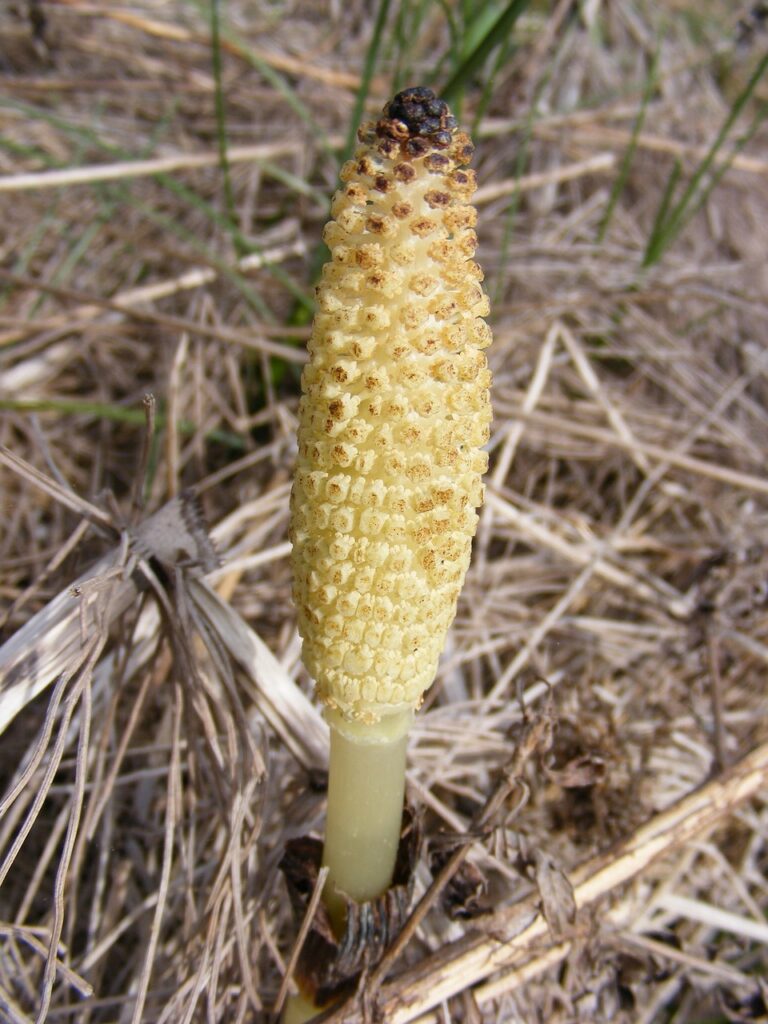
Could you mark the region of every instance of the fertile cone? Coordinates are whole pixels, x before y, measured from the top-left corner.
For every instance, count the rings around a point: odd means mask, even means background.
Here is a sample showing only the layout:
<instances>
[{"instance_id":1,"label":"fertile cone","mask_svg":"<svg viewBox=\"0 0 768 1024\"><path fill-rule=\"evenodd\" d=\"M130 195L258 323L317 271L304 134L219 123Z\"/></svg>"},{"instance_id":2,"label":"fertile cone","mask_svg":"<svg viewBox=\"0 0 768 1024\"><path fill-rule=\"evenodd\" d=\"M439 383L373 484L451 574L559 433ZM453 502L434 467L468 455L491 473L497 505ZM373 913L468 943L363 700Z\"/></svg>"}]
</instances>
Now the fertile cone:
<instances>
[{"instance_id":1,"label":"fertile cone","mask_svg":"<svg viewBox=\"0 0 768 1024\"><path fill-rule=\"evenodd\" d=\"M469 561L487 457L481 449L490 436L490 371L483 351L491 342L481 268L474 262L476 210L468 203L475 189L474 173L466 168L474 150L470 140L430 90L421 88L401 92L386 106L381 120L361 126L355 158L344 165L324 238L333 256L323 269L299 408L298 458L291 500L292 568L304 660L323 701L347 719L373 723L390 714L417 707L434 677Z\"/></svg>"}]
</instances>

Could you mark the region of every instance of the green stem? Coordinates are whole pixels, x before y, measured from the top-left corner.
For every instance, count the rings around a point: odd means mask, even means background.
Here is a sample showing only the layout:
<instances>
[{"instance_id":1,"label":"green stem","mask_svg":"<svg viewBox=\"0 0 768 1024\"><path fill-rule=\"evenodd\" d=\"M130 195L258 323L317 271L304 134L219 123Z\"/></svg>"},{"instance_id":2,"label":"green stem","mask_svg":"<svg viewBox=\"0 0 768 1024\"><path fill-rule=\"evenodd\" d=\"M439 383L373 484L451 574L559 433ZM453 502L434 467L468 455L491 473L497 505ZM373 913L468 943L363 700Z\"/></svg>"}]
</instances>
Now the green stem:
<instances>
[{"instance_id":1,"label":"green stem","mask_svg":"<svg viewBox=\"0 0 768 1024\"><path fill-rule=\"evenodd\" d=\"M336 931L340 934L344 926L344 901L339 892L343 892L356 902L366 902L382 894L391 884L399 842L404 798L407 734L413 714L409 711L384 717L375 725L347 721L335 712L325 714L331 728L331 743L327 819L323 863L329 870L324 899Z\"/></svg>"},{"instance_id":2,"label":"green stem","mask_svg":"<svg viewBox=\"0 0 768 1024\"><path fill-rule=\"evenodd\" d=\"M298 994L289 996L286 1002L284 1011L281 1017L281 1024L302 1024L312 1019L322 1012L322 1008L318 1007L309 999L299 992Z\"/></svg>"},{"instance_id":3,"label":"green stem","mask_svg":"<svg viewBox=\"0 0 768 1024\"><path fill-rule=\"evenodd\" d=\"M376 724L346 721L338 712L325 711L330 728L330 760L326 830L322 864L330 869L322 897L338 937L344 933L346 909L343 893L356 902L370 901L384 893L391 885L399 844L404 800L407 736L414 713L410 710L385 716ZM301 1024L322 1011L305 994L288 997L281 1024Z\"/></svg>"}]
</instances>

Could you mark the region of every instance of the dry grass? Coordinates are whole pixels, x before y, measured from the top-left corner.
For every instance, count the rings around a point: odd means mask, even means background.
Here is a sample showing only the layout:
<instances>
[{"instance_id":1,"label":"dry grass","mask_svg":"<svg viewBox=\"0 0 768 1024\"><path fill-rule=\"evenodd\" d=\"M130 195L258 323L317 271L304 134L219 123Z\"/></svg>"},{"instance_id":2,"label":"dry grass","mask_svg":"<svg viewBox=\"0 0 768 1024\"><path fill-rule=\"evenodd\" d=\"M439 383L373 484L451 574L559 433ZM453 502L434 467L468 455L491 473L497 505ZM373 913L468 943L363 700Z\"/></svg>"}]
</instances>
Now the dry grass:
<instances>
[{"instance_id":1,"label":"dry grass","mask_svg":"<svg viewBox=\"0 0 768 1024\"><path fill-rule=\"evenodd\" d=\"M268 1021L296 935L277 865L286 839L322 827L325 730L310 702L289 595L286 530L298 384L314 257L373 26L367 3L222 4L224 90L232 211L219 161L210 27L203 4L147 0L124 6L64 1L4 6L0 125L0 518L0 792L0 1018L6 1022ZM477 132L481 253L494 310L494 421L488 491L471 570L441 671L413 733L410 782L428 836L473 834L459 878L486 885L484 917L450 920L439 891L429 892L403 950L387 962L397 982L376 975L387 1021L758 1021L768 1012L768 804L768 475L768 240L768 132L759 123L718 185L657 261L642 262L675 160L690 183L765 44L760 23L751 38L724 1L698 17L686 3L598 2L531 7L517 28L521 47L496 71ZM399 59L415 84L450 44L443 6L432 5L398 57L394 24L420 5L395 4L372 84L371 110L386 100ZM183 497L153 520L147 518L190 487L197 489L223 566L200 578L213 556ZM466 96L463 117L470 120L488 80L486 67ZM760 86L729 137L749 131ZM417 896L430 884L426 855L417 873ZM29 11L47 21L36 39ZM645 88L657 50L655 87ZM359 1005L336 1016L360 1019ZM145 451L146 419L156 430Z\"/></svg>"}]
</instances>

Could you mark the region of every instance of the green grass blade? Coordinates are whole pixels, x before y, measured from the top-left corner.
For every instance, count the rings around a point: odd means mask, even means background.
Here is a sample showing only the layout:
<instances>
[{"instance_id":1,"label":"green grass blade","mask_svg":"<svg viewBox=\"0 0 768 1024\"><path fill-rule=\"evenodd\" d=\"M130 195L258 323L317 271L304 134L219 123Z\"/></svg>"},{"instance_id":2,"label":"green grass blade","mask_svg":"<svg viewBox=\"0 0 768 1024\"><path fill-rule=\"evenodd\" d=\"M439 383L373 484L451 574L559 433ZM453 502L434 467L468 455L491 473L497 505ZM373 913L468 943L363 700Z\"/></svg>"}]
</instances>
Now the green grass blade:
<instances>
[{"instance_id":1,"label":"green grass blade","mask_svg":"<svg viewBox=\"0 0 768 1024\"><path fill-rule=\"evenodd\" d=\"M382 45L383 37L391 6L391 0L380 0L375 23L364 62L362 76L351 115L344 147L341 157L342 163L352 155L356 141L357 130L362 120L373 77ZM310 279L314 281L319 276L322 266L329 255L324 243L320 243L316 248L310 260ZM289 321L293 324L302 325L309 321L314 310L314 305L311 301L302 303L303 308L294 309ZM327 210L327 198L322 204Z\"/></svg>"},{"instance_id":2,"label":"green grass blade","mask_svg":"<svg viewBox=\"0 0 768 1024\"><path fill-rule=\"evenodd\" d=\"M231 235L241 255L253 253L262 255L264 250L242 233L237 224L232 224L228 217L220 213L209 203L204 200L196 193L170 175L161 173L154 176L157 181L190 206L200 211L205 217ZM273 275L300 304L310 310L314 310L314 303L311 297L279 266L264 260L263 268ZM274 323L274 314L261 300L258 314ZM219 257L214 256L210 249L197 239L197 244L206 255L206 259L222 262ZM180 236L188 240L192 236L182 227ZM126 189L126 202L135 203ZM235 283L242 278L230 277ZM143 210L147 209L146 204L140 204Z\"/></svg>"},{"instance_id":3,"label":"green grass blade","mask_svg":"<svg viewBox=\"0 0 768 1024\"><path fill-rule=\"evenodd\" d=\"M446 84L440 91L440 95L449 103L454 103L464 88L481 67L490 54L507 39L519 17L529 6L530 0L510 0L506 7L463 59Z\"/></svg>"},{"instance_id":4,"label":"green grass blade","mask_svg":"<svg viewBox=\"0 0 768 1024\"><path fill-rule=\"evenodd\" d=\"M232 237L233 243L245 253L262 253L261 248L241 233L237 224L232 222L229 216L224 216L213 206L170 174L160 172L151 176L153 180L162 185ZM74 126L51 112L14 100L0 99L0 107L5 106L21 111L28 117L41 120L61 130L79 142L86 141L115 159L128 160L136 159L136 155L103 139L96 131L82 126ZM245 287L245 280L207 246L180 225L174 226L176 222L162 214L157 214L156 222L160 221L164 227L193 244L203 253L210 264L217 267L228 267L227 276L239 288L249 304L255 305L261 317L274 321L274 315L252 289ZM314 308L313 299L281 268L265 260L264 269L278 280L302 306L309 310ZM128 186L112 185L110 194L117 195L146 214L149 209L148 205L133 199Z\"/></svg>"},{"instance_id":5,"label":"green grass blade","mask_svg":"<svg viewBox=\"0 0 768 1024\"><path fill-rule=\"evenodd\" d=\"M648 266L657 261L679 234L685 224L701 205L728 168L737 153L753 135L765 117L765 106L761 106L749 130L736 145L722 165L716 170L711 181L705 185L705 180L727 140L735 123L749 101L768 67L768 52L759 62L745 87L734 102L728 115L706 155L692 176L681 197L659 228L653 247L649 243L642 266Z\"/></svg>"},{"instance_id":6,"label":"green grass blade","mask_svg":"<svg viewBox=\"0 0 768 1024\"><path fill-rule=\"evenodd\" d=\"M660 47L657 43L651 62L647 77L639 111L634 124L629 144L626 150L617 176L613 184L606 208L600 221L597 232L596 239L598 245L604 241L617 204L627 182L636 151L640 134L644 125L648 107L657 87L659 66Z\"/></svg>"},{"instance_id":7,"label":"green grass blade","mask_svg":"<svg viewBox=\"0 0 768 1024\"><path fill-rule=\"evenodd\" d=\"M427 83L423 72L420 73L417 81L412 69L414 51L417 52L421 29L426 14L433 4L433 0L419 0L415 3L406 1L398 6L392 38L390 41L391 57L394 63L394 70L392 78L392 92L396 93L407 87Z\"/></svg>"},{"instance_id":8,"label":"green grass blade","mask_svg":"<svg viewBox=\"0 0 768 1024\"><path fill-rule=\"evenodd\" d=\"M380 0L373 31L364 62L361 82L357 92L349 124L343 155L344 160L348 159L354 150L357 130L363 119L363 115L382 42L384 30L390 10L391 0Z\"/></svg>"},{"instance_id":9,"label":"green grass blade","mask_svg":"<svg viewBox=\"0 0 768 1024\"><path fill-rule=\"evenodd\" d=\"M50 239L50 235L55 233L57 238L65 234L68 226L58 213L60 202L57 198L34 227L23 249L16 254L11 269L13 273L25 274L34 255L44 238ZM0 289L0 310L3 309L13 289L12 284L7 284Z\"/></svg>"},{"instance_id":10,"label":"green grass blade","mask_svg":"<svg viewBox=\"0 0 768 1024\"><path fill-rule=\"evenodd\" d=\"M144 410L79 399L52 398L36 400L2 398L0 402L0 411L23 413L40 412L54 412L65 415L81 415L123 424L142 427L146 426L146 414ZM229 431L215 429L206 433L206 439L241 451L245 446L244 438ZM184 419L177 421L177 429L182 433L187 435L195 433L198 428L196 424ZM159 428L166 426L168 417L164 412L157 412L154 424Z\"/></svg>"},{"instance_id":11,"label":"green grass blade","mask_svg":"<svg viewBox=\"0 0 768 1024\"><path fill-rule=\"evenodd\" d=\"M285 101L294 113L299 117L322 151L335 165L336 159L323 130L318 124L315 116L304 104L283 76L255 52L246 41L232 27L224 26L222 33L222 38L237 49L243 57L267 82Z\"/></svg>"},{"instance_id":12,"label":"green grass blade","mask_svg":"<svg viewBox=\"0 0 768 1024\"><path fill-rule=\"evenodd\" d=\"M514 176L518 181L522 175L526 165L535 124L539 109L539 102L543 93L555 70L555 62L553 59L542 76L530 105L523 125L521 138L516 150ZM520 191L516 188L510 197L505 216L505 220L499 257L499 270L492 297L493 304L501 300L503 292L503 283L506 276L505 271L514 223L520 201Z\"/></svg>"},{"instance_id":13,"label":"green grass blade","mask_svg":"<svg viewBox=\"0 0 768 1024\"><path fill-rule=\"evenodd\" d=\"M679 234L702 207L710 195L731 167L735 158L744 148L753 137L762 124L768 117L768 103L763 103L759 108L749 127L742 136L737 139L727 158L720 163L713 171L709 180L682 213L678 224L676 234Z\"/></svg>"},{"instance_id":14,"label":"green grass blade","mask_svg":"<svg viewBox=\"0 0 768 1024\"><path fill-rule=\"evenodd\" d=\"M304 179L294 174L283 167L267 159L259 160L259 165L266 177L270 177L286 186L290 190L312 200L323 212L327 212L328 198L324 191L314 186Z\"/></svg>"},{"instance_id":15,"label":"green grass blade","mask_svg":"<svg viewBox=\"0 0 768 1024\"><path fill-rule=\"evenodd\" d=\"M123 199L139 211L150 221L164 230L175 235L204 257L207 263L217 269L221 275L235 285L249 304L264 318L274 323L274 315L260 295L248 283L238 271L226 260L217 255L195 235L178 222L159 212L148 204L123 193Z\"/></svg>"},{"instance_id":16,"label":"green grass blade","mask_svg":"<svg viewBox=\"0 0 768 1024\"><path fill-rule=\"evenodd\" d=\"M477 134L482 121L493 96L497 76L516 50L517 46L513 37L509 35L503 42L496 55L493 65L476 106L471 132L473 136Z\"/></svg>"},{"instance_id":17,"label":"green grass blade","mask_svg":"<svg viewBox=\"0 0 768 1024\"><path fill-rule=\"evenodd\" d=\"M219 164L222 176L225 206L228 219L233 228L238 224L228 158L228 147L226 125L226 113L222 82L222 64L219 10L219 0L211 0L210 9L211 37L211 58L214 81L214 98ZM235 237L235 245L239 256L244 255L240 241Z\"/></svg>"},{"instance_id":18,"label":"green grass blade","mask_svg":"<svg viewBox=\"0 0 768 1024\"><path fill-rule=\"evenodd\" d=\"M665 188L649 237L642 263L643 267L648 267L657 261L663 251L663 236L665 223L672 201L673 196L682 173L682 165L680 160L676 159Z\"/></svg>"},{"instance_id":19,"label":"green grass blade","mask_svg":"<svg viewBox=\"0 0 768 1024\"><path fill-rule=\"evenodd\" d=\"M446 52L441 55L424 79L424 84L432 86L444 78L444 69L446 65L456 67L458 63L457 56L460 52L462 31L449 0L438 0L439 4L442 9L448 29L450 44ZM443 96L443 91L439 89L439 94Z\"/></svg>"}]
</instances>

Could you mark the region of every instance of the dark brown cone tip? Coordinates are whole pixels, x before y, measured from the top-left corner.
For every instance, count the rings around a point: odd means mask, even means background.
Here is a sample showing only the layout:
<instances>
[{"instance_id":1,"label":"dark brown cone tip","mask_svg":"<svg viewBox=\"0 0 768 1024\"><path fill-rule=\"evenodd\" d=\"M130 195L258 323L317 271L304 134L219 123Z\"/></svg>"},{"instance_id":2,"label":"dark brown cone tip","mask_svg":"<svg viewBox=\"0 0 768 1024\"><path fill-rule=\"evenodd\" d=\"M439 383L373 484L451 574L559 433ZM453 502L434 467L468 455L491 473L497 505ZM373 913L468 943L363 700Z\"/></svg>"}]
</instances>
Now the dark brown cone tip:
<instances>
[{"instance_id":1,"label":"dark brown cone tip","mask_svg":"<svg viewBox=\"0 0 768 1024\"><path fill-rule=\"evenodd\" d=\"M447 148L451 143L458 125L445 102L437 97L432 90L426 87L412 87L398 93L383 109L383 118L376 124L376 132L379 137L392 139L401 144L414 155L419 155L431 148Z\"/></svg>"}]
</instances>

